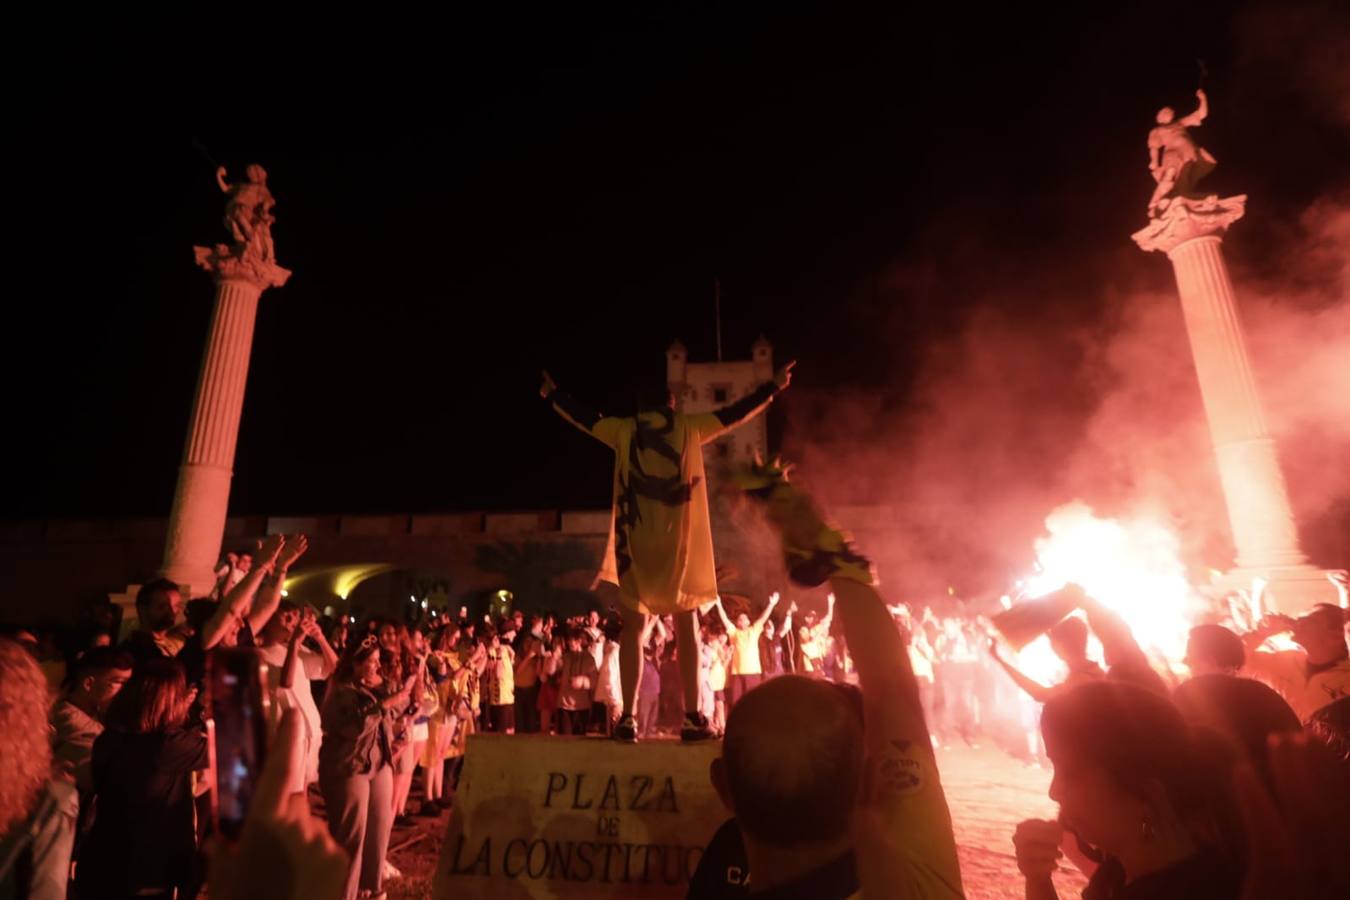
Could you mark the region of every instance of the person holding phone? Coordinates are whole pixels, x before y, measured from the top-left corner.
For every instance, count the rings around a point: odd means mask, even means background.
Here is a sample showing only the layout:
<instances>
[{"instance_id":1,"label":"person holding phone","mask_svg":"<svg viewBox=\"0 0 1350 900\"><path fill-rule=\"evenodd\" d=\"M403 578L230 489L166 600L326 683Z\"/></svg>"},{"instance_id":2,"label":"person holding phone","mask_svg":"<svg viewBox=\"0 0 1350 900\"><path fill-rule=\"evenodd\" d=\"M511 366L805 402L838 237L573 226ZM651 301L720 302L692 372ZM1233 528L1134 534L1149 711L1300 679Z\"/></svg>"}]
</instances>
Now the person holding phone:
<instances>
[{"instance_id":1,"label":"person holding phone","mask_svg":"<svg viewBox=\"0 0 1350 900\"><path fill-rule=\"evenodd\" d=\"M360 889L378 897L382 891L384 863L393 821L394 720L407 708L417 673L410 674L402 685L390 686L381 673L380 642L370 634L343 659L333 677L321 713L323 739L319 756L319 784L326 803L329 832L351 861L343 897L353 900Z\"/></svg>"},{"instance_id":2,"label":"person holding phone","mask_svg":"<svg viewBox=\"0 0 1350 900\"><path fill-rule=\"evenodd\" d=\"M99 811L80 858L78 885L80 897L170 897L189 882L196 845L192 774L208 768L208 744L204 730L188 724L188 711L196 692L189 690L182 666L169 659L144 659L109 706L103 731L93 743L92 773Z\"/></svg>"},{"instance_id":3,"label":"person holding phone","mask_svg":"<svg viewBox=\"0 0 1350 900\"><path fill-rule=\"evenodd\" d=\"M301 712L304 769L298 773L296 781L290 786L293 793L301 793L318 780L318 765L322 728L320 714L311 689L311 682L327 680L334 673L339 661L337 654L325 638L312 608L302 608L290 601L283 600L275 613L261 631L258 653L267 666L267 686L274 715L278 720L284 711L293 708ZM305 638L311 639L319 649L315 651L304 645Z\"/></svg>"}]
</instances>

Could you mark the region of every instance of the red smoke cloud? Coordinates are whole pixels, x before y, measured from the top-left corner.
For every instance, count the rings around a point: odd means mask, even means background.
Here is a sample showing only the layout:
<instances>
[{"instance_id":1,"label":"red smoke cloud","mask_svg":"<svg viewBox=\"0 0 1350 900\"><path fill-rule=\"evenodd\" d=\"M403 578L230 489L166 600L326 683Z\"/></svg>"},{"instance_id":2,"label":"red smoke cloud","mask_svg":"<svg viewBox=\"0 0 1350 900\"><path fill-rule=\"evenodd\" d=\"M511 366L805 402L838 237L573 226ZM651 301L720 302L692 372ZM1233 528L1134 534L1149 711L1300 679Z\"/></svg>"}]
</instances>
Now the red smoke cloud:
<instances>
[{"instance_id":1,"label":"red smoke cloud","mask_svg":"<svg viewBox=\"0 0 1350 900\"><path fill-rule=\"evenodd\" d=\"M846 398L803 393L792 399L784 448L828 504L842 511L843 524L865 532L869 521L848 522L850 505L887 505L902 538L874 548L888 582L928 593L954 583L965 593L995 591L1030 562L1032 542L1051 508L1079 498L1104 515L1147 512L1177 529L1188 565L1227 568L1233 559L1226 514L1180 307L1168 274L1168 289L1122 290L1102 276L1097 297L1082 298L1081 308L1097 312L1074 318L1062 303L1033 305L1024 291L990 291L953 336L931 343L903 408L873 391ZM1350 203L1325 199L1307 210L1274 253L1282 262L1273 278L1263 278L1228 252L1249 348L1272 433L1276 436L1306 549L1320 565L1344 566L1350 547L1350 362L1350 303L1346 303L1350 232ZM1128 263L1145 272L1167 260L1139 254Z\"/></svg>"}]
</instances>

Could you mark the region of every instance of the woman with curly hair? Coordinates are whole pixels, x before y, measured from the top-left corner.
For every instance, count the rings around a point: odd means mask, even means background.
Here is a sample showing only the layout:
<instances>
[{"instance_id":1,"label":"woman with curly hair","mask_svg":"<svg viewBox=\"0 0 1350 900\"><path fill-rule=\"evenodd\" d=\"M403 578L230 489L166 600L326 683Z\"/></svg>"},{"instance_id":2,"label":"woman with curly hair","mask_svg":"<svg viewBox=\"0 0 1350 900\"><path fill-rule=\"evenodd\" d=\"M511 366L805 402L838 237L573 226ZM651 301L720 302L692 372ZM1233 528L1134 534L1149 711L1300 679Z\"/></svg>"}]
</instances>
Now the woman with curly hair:
<instances>
[{"instance_id":1,"label":"woman with curly hair","mask_svg":"<svg viewBox=\"0 0 1350 900\"><path fill-rule=\"evenodd\" d=\"M16 861L26 850L30 831L26 826L51 775L51 752L48 723L49 698L46 678L34 658L19 644L6 638L0 638L0 885L7 885Z\"/></svg>"}]
</instances>

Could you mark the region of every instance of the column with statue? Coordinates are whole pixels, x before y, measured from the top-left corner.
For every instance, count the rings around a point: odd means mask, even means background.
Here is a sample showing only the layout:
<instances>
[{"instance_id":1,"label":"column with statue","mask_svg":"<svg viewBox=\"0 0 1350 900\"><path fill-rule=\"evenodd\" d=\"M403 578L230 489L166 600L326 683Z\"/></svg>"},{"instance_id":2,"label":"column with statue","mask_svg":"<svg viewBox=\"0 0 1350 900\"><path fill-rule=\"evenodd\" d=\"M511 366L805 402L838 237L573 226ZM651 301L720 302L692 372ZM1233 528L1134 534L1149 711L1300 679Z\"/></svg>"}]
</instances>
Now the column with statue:
<instances>
[{"instance_id":1,"label":"column with statue","mask_svg":"<svg viewBox=\"0 0 1350 900\"><path fill-rule=\"evenodd\" d=\"M215 283L215 300L169 524L162 575L180 584L186 596L200 596L211 590L225 527L238 429L241 415L258 300L265 288L284 285L291 273L276 263L271 231L274 201L261 165L247 166L244 180L229 184L223 166L215 175L226 200L224 223L231 242L194 248L197 264L211 274Z\"/></svg>"},{"instance_id":2,"label":"column with statue","mask_svg":"<svg viewBox=\"0 0 1350 900\"><path fill-rule=\"evenodd\" d=\"M1266 583L1267 603L1276 611L1295 614L1318 602L1336 602L1336 590L1324 573L1307 564L1274 441L1267 426L1247 348L1234 290L1222 253L1222 235L1245 214L1246 195L1223 197L1196 193L1196 183L1216 167L1216 159L1198 144L1191 132L1208 114L1207 97L1199 90L1197 110L1179 120L1171 108L1161 109L1148 139L1151 173L1157 185L1148 205L1149 224L1132 236L1143 251L1164 251L1172 262L1192 353L1215 453L1236 551L1236 567L1223 579L1229 589L1250 588L1258 578Z\"/></svg>"}]
</instances>

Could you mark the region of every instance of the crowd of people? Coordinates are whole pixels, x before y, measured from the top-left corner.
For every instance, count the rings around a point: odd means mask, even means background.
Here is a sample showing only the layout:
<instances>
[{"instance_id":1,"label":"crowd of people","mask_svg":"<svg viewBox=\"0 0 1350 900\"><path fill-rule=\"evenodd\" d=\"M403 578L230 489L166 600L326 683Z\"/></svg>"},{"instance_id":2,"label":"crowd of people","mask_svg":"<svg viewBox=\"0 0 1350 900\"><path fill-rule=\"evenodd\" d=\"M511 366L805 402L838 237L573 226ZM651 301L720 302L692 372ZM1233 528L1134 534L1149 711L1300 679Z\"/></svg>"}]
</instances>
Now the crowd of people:
<instances>
[{"instance_id":1,"label":"crowd of people","mask_svg":"<svg viewBox=\"0 0 1350 900\"><path fill-rule=\"evenodd\" d=\"M386 855L394 823L410 815L437 816L450 807L470 733L612 736L623 707L618 666L623 614L614 608L570 616L518 610L496 619L459 613L411 623L381 618L329 621L282 598L280 584L307 547L305 537L276 535L225 563L213 597L187 602L172 582L148 582L136 597L138 624L121 642L99 632L68 662L26 631L3 643L4 686L52 704L5 705L0 730L10 735L43 736L31 752L6 751L0 796L6 812L5 876L36 897L194 896L207 879L201 845L208 751L198 698L208 653L216 647L254 646L266 667L273 728L293 709L297 764L287 775L286 793L321 797L329 835L348 863L341 896L378 896L391 869ZM1196 851L1182 875L1198 896L1233 896L1242 874L1225 854L1251 851L1251 805L1318 801L1309 778L1334 786L1350 754L1350 673L1343 608L1323 605L1298 619L1270 615L1246 635L1212 623L1191 630L1185 681L1158 675L1115 614L1082 596L1082 611L1050 628L1050 643L1063 665L1059 684L1039 684L998 651L989 620L897 605L883 608L928 745L995 743L1030 764L1053 763L1060 820L1024 822L1014 840L1030 896L1052 897L1051 874L1064 854L1105 888L1088 896L1172 896L1130 890L1130 861ZM830 592L821 616L773 596L759 609L717 600L699 616L700 709L718 735L734 740L740 705L776 693L769 683L790 675L789 699L812 683L866 691L867 662ZM641 739L680 736L684 716L675 628L669 618L652 617L637 705ZM738 862L754 843L738 806ZM1285 808L1274 820L1326 817L1312 809ZM1268 638L1289 635L1298 649L1258 650ZM1220 777L1220 760L1244 763L1233 780ZM1284 869L1281 884L1305 883L1312 874ZM1088 657L1089 637L1099 640L1106 666ZM414 778L421 784L419 806L409 804ZM935 755L913 763L937 773ZM1303 765L1302 783L1284 783Z\"/></svg>"},{"instance_id":2,"label":"crowd of people","mask_svg":"<svg viewBox=\"0 0 1350 900\"><path fill-rule=\"evenodd\" d=\"M690 887L690 897L962 897L952 821L941 785L938 751L953 744L994 743L1030 765L1052 765L1056 821L1027 819L1009 836L1030 899L1057 897L1053 877L1064 859L1089 877L1086 897L1345 897L1350 885L1346 846L1350 758L1350 670L1343 574L1341 606L1323 603L1295 619L1271 613L1244 630L1211 622L1191 630L1184 677L1154 665L1117 614L1071 586L1062 597L1074 611L1046 625L1050 646L1062 664L1055 684L1027 675L999 644L995 622L947 608L885 603L875 588L869 566L778 470L763 470L753 491L782 532L790 581L827 592L822 610L779 599L719 598L694 611L692 641L674 618L600 606L577 616L519 609L503 616L437 615L425 620L327 618L286 598L281 585L309 546L304 535L274 535L224 560L211 596L188 600L172 581L151 580L136 595L136 625L123 636L97 630L64 655L51 635L19 631L0 641L0 861L5 897L257 897L253 865L229 865L252 853L312 876L281 896L382 897L392 830L411 816L437 817L451 807L470 734L601 736L627 741L723 738L711 779L733 816L714 838ZM210 836L211 750L201 692L219 650L251 646L261 663L272 750L240 840L224 843ZM641 652L635 697L624 700L623 642L636 632ZM697 709L691 709L683 678L697 659Z\"/></svg>"},{"instance_id":3,"label":"crowd of people","mask_svg":"<svg viewBox=\"0 0 1350 900\"><path fill-rule=\"evenodd\" d=\"M150 581L136 597L137 627L119 641L98 632L69 661L50 651L54 643L20 631L2 646L6 688L55 702L4 707L0 729L11 735L43 735L33 751L4 753L5 876L35 897L194 896L207 880L201 847L208 752L198 695L212 649L251 645L264 663L274 730L292 709L297 763L287 774L286 794L320 798L330 837L348 863L341 896L379 896L391 868L386 856L394 823L450 809L469 734L613 735L623 709L618 662L623 613L614 608L570 616L518 610L502 617L447 615L416 621L326 619L281 597L281 583L308 546L305 537L277 535L226 562L213 597L187 602L172 582ZM898 604L881 608L906 681L927 746L991 742L1030 764L1053 764L1061 818L1019 825L1014 845L1032 897L1052 897L1051 874L1065 854L1101 888L1086 896L1172 896L1130 890L1130 861L1195 850L1182 875L1197 896L1233 896L1242 876L1229 855L1251 852L1252 806L1317 800L1308 778L1336 785L1350 756L1350 672L1343 608L1326 604L1297 619L1270 615L1244 635L1216 623L1196 626L1189 637L1185 681L1152 667L1118 616L1083 595L1080 610L1048 630L1064 679L1040 684L999 651L990 620ZM740 705L776 694L770 683L789 675L788 699L811 683L867 692L867 649L837 613L836 592L858 590L855 582L837 581L820 616L773 596L758 610L741 599L712 602L698 618L699 706L715 734L734 740ZM651 618L636 708L641 739L678 738L685 717L675 628L669 618ZM737 866L753 865L753 821L737 808ZM1323 816L1314 808L1281 810L1275 821ZM1288 635L1297 649L1258 649L1276 635ZM937 779L936 756L907 760ZM1088 656L1091 637L1100 641L1105 666ZM705 881L693 896L725 896ZM1219 761L1242 764L1225 782ZM1281 884L1308 877L1283 868ZM409 802L414 779L422 786L416 808ZM1285 784L1302 765L1301 783Z\"/></svg>"}]
</instances>

